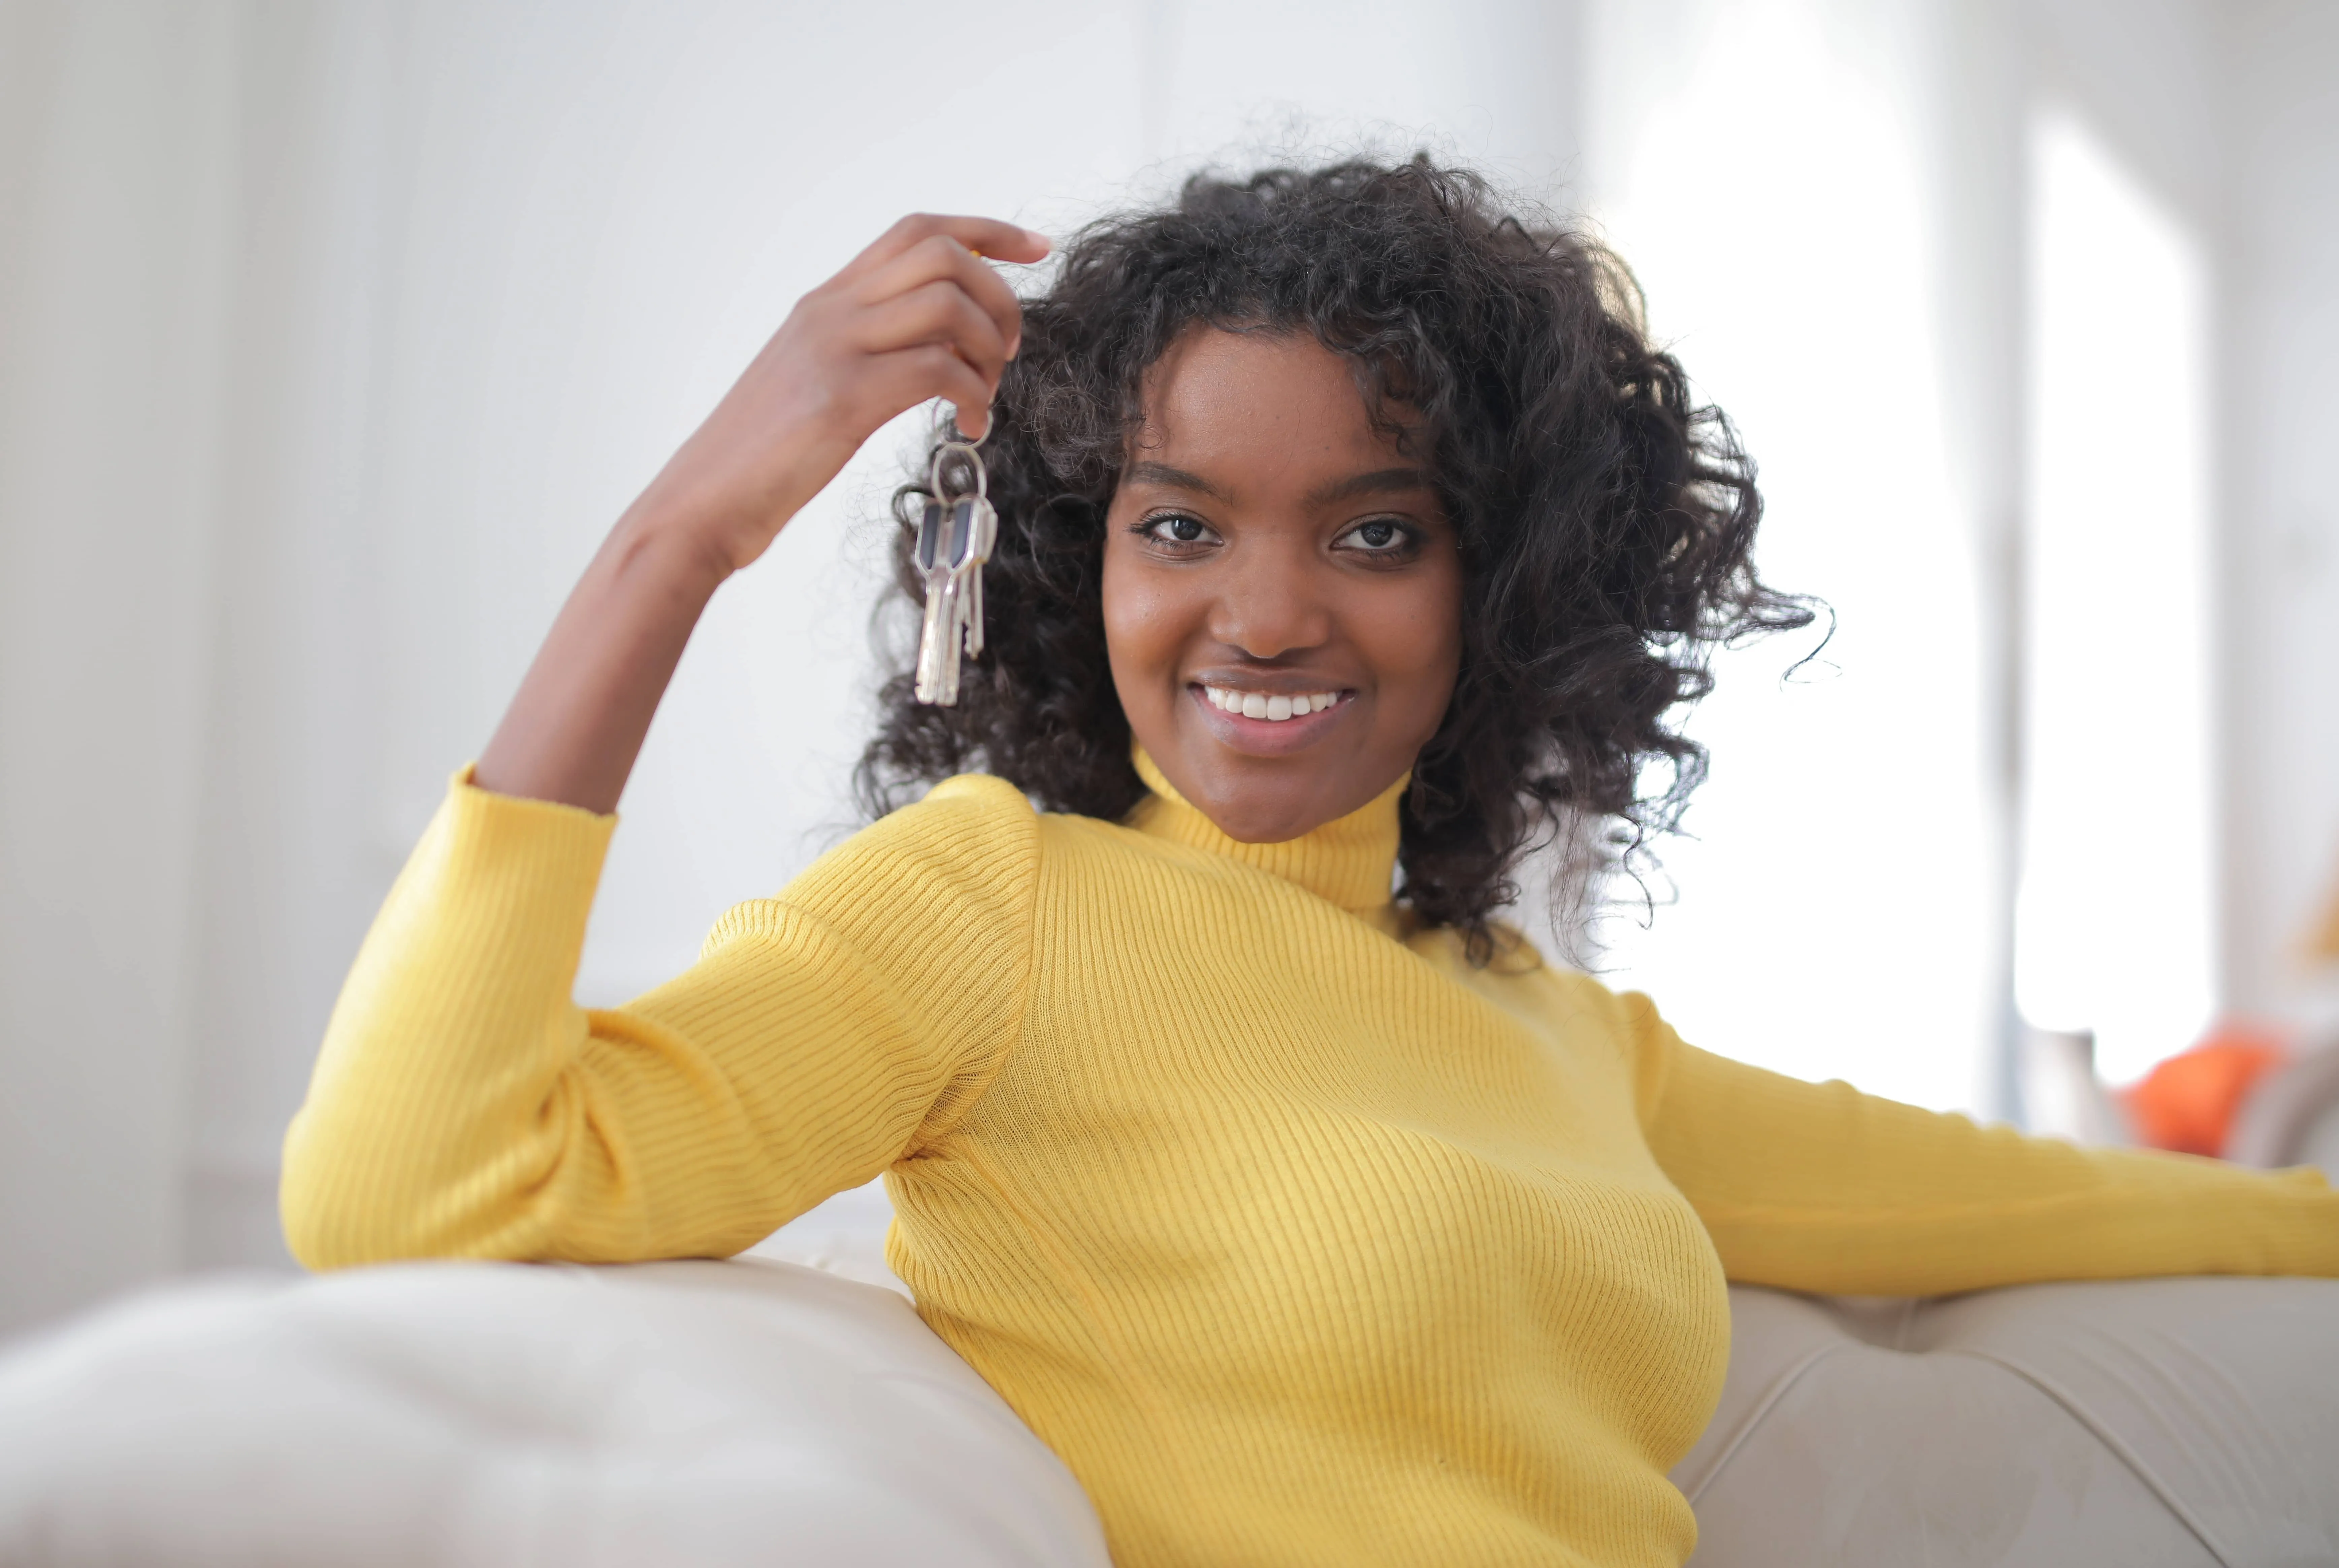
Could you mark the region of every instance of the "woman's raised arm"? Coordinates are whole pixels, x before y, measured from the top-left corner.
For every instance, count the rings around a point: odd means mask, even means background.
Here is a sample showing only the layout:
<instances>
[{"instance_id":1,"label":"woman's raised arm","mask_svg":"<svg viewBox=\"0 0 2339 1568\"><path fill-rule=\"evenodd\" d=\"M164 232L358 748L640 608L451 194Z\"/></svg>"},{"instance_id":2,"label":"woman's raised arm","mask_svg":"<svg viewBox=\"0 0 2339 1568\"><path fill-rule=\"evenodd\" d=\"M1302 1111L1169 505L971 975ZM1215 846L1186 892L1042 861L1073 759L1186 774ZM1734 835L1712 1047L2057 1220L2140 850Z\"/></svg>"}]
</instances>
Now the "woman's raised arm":
<instances>
[{"instance_id":1,"label":"woman's raised arm","mask_svg":"<svg viewBox=\"0 0 2339 1568\"><path fill-rule=\"evenodd\" d=\"M1046 242L1012 226L967 218L906 219L799 305L718 407L620 521L567 604L471 781L458 780L379 914L336 1004L304 1105L287 1133L281 1199L288 1242L313 1267L431 1255L603 1260L735 1252L829 1193L870 1178L918 1140L930 1115L985 1076L1013 1039L1037 856L1036 818L1012 787L966 780L855 836L773 899L732 912L691 971L625 1009L587 1012L572 989L617 798L694 622L721 579L752 561L879 424L929 397L951 398L977 429L1020 330L1016 299L978 255L1037 260ZM928 925L975 940L919 941Z\"/></svg>"},{"instance_id":2,"label":"woman's raised arm","mask_svg":"<svg viewBox=\"0 0 2339 1568\"><path fill-rule=\"evenodd\" d=\"M615 808L657 705L700 614L723 579L758 558L788 519L819 491L878 427L914 405L939 396L956 404L964 433L981 435L1000 376L1020 343L1021 316L1016 296L982 258L1029 263L1048 253L1045 237L993 219L919 215L904 219L798 304L720 403L621 518L562 609L476 769L475 782L489 791L609 812Z\"/></svg>"}]
</instances>

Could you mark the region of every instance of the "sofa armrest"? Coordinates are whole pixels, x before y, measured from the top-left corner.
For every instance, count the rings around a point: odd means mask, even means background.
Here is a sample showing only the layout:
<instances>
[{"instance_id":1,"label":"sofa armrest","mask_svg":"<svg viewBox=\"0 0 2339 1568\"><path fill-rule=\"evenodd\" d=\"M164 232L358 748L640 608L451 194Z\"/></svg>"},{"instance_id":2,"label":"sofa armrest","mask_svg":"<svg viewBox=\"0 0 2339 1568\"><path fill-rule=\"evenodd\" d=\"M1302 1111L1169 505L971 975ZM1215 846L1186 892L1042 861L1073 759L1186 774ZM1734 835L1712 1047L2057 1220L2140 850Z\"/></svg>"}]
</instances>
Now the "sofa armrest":
<instances>
[{"instance_id":1,"label":"sofa armrest","mask_svg":"<svg viewBox=\"0 0 2339 1568\"><path fill-rule=\"evenodd\" d=\"M407 1264L293 1281L272 1277L179 1286L106 1309L0 1357L0 1563L32 1568L169 1563L176 1568L421 1568L533 1561L637 1564L976 1564L992 1568L1109 1568L1100 1524L1072 1475L894 1292L787 1264L735 1260L588 1267L480 1264Z\"/></svg>"}]
</instances>

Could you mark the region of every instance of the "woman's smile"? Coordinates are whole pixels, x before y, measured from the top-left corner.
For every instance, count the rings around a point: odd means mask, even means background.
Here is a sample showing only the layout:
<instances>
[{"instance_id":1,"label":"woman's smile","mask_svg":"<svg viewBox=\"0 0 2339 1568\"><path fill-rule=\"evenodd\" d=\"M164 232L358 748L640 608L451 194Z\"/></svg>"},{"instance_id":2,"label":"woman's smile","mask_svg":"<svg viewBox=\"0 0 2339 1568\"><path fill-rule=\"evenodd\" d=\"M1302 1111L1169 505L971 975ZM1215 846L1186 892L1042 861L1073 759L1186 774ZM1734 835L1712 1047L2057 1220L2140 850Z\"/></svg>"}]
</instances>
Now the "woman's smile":
<instances>
[{"instance_id":1,"label":"woman's smile","mask_svg":"<svg viewBox=\"0 0 2339 1568\"><path fill-rule=\"evenodd\" d=\"M1222 745L1253 756L1285 756L1316 744L1349 715L1345 695L1337 689L1292 690L1288 687L1263 687L1230 679L1224 684L1198 681L1189 684L1188 692L1211 710L1205 719Z\"/></svg>"}]
</instances>

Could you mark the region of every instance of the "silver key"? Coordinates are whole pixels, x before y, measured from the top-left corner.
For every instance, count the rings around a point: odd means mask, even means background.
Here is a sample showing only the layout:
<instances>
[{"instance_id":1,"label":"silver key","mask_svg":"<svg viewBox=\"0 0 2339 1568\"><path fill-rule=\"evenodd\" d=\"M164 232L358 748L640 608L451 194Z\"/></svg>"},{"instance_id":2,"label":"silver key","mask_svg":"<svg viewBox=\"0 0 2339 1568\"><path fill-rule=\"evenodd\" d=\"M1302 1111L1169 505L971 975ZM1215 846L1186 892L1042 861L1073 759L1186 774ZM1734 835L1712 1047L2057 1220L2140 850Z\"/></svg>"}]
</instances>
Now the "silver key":
<instances>
[{"instance_id":1,"label":"silver key","mask_svg":"<svg viewBox=\"0 0 2339 1568\"><path fill-rule=\"evenodd\" d=\"M996 545L997 513L987 498L987 473L973 443L949 440L937 446L932 464L929 498L923 505L912 558L924 583L925 606L914 682L916 699L929 705L955 705L959 693L962 656L979 656L983 647L982 568ZM960 454L972 468L976 487L973 495L945 490L943 482L943 459L953 453Z\"/></svg>"},{"instance_id":2,"label":"silver key","mask_svg":"<svg viewBox=\"0 0 2339 1568\"><path fill-rule=\"evenodd\" d=\"M912 558L924 583L924 606L914 681L917 701L927 704L955 703L957 637L955 596L949 591L952 583L952 562L946 548L948 508L940 499L928 499L923 507ZM950 696L943 697L945 661L950 666L947 682Z\"/></svg>"},{"instance_id":3,"label":"silver key","mask_svg":"<svg viewBox=\"0 0 2339 1568\"><path fill-rule=\"evenodd\" d=\"M996 544L997 522L995 508L981 495L952 502L953 538L964 537L959 569L965 585L962 597L965 626L964 649L969 657L980 656L984 647L983 569Z\"/></svg>"}]
</instances>

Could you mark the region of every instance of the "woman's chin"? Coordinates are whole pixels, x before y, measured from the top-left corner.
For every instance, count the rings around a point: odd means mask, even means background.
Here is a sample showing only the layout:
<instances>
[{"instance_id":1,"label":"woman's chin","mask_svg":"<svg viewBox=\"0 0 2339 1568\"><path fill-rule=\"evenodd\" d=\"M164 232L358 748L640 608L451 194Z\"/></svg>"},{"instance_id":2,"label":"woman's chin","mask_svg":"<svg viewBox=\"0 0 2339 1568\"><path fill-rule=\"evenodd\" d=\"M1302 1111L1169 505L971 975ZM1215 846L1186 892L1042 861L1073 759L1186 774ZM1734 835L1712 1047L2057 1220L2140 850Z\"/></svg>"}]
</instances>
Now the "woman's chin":
<instances>
[{"instance_id":1,"label":"woman's chin","mask_svg":"<svg viewBox=\"0 0 2339 1568\"><path fill-rule=\"evenodd\" d=\"M1157 755L1182 795L1231 839L1243 843L1275 843L1295 840L1357 808L1387 787L1386 779L1367 791L1359 760L1347 748L1306 749L1264 754L1223 746L1213 736L1187 735L1180 764L1172 769Z\"/></svg>"},{"instance_id":2,"label":"woman's chin","mask_svg":"<svg viewBox=\"0 0 2339 1568\"><path fill-rule=\"evenodd\" d=\"M1204 808L1213 823L1230 839L1248 844L1279 843L1300 838L1331 818L1319 810L1313 797L1299 791L1251 789L1236 792L1236 797L1218 810Z\"/></svg>"}]
</instances>

